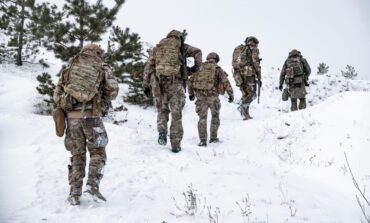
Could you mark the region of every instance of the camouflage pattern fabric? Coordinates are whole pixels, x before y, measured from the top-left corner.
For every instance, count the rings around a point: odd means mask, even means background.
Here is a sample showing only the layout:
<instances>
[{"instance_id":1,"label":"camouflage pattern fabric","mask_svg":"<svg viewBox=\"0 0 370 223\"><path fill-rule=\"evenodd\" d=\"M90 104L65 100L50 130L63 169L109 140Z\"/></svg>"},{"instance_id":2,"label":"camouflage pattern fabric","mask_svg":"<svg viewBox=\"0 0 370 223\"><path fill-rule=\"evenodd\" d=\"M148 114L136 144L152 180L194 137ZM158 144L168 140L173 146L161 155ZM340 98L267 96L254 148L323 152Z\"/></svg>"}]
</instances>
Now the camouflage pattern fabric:
<instances>
[{"instance_id":1,"label":"camouflage pattern fabric","mask_svg":"<svg viewBox=\"0 0 370 223\"><path fill-rule=\"evenodd\" d=\"M233 90L229 81L224 71L221 67L217 66L215 71L214 80L210 80L215 83L212 85L215 86L211 89L207 90L195 89L193 84L197 81L196 80L195 76L190 76L188 83L188 87L189 95L194 95L197 97L215 97L219 95L223 95L226 91L228 95L233 97Z\"/></svg>"},{"instance_id":2,"label":"camouflage pattern fabric","mask_svg":"<svg viewBox=\"0 0 370 223\"><path fill-rule=\"evenodd\" d=\"M70 194L80 196L82 192L83 179L85 175L86 157L86 146L90 154L90 160L88 177L87 181L87 185L91 185L93 187L99 188L99 183L103 176L103 171L106 161L106 155L105 148L108 142L108 138L102 121L100 117L93 118L79 118L75 119L69 118L67 120L67 127L65 141L65 146L67 150L71 152L71 165L69 165L69 172L68 176L71 189Z\"/></svg>"},{"instance_id":3,"label":"camouflage pattern fabric","mask_svg":"<svg viewBox=\"0 0 370 223\"><path fill-rule=\"evenodd\" d=\"M242 93L241 104L240 109L244 110L245 113L249 114L249 107L253 100L256 98L257 80L261 80L261 69L260 62L258 45L248 41L248 44L244 45L240 45L235 48L233 53L232 64L234 72L234 78L237 85L240 89Z\"/></svg>"},{"instance_id":4,"label":"camouflage pattern fabric","mask_svg":"<svg viewBox=\"0 0 370 223\"><path fill-rule=\"evenodd\" d=\"M90 160L87 184L97 190L99 189L99 183L103 176L103 170L106 160L106 155L105 148L108 142L108 138L102 121L100 117L108 111L111 100L115 99L118 94L118 84L116 80L113 76L109 65L105 64L101 64L100 79L95 87L96 92L93 98L89 101L82 103L65 91L66 85L76 79L70 79L68 69L62 71L59 81L54 92L53 98L57 108L62 108L67 115L67 126L65 140L65 148L72 153L71 163L68 167L69 171L68 176L70 187L70 195L75 196L81 196L83 180L85 175L86 155L86 150L90 151ZM101 56L102 52L100 48L93 44L85 46L80 53ZM95 64L86 62L82 67L94 66Z\"/></svg>"},{"instance_id":5,"label":"camouflage pattern fabric","mask_svg":"<svg viewBox=\"0 0 370 223\"><path fill-rule=\"evenodd\" d=\"M218 97L220 94L224 94L225 90L229 96L233 98L233 91L230 83L225 73L221 67L216 66L214 77L212 80L208 80L213 84L213 88L208 90L197 89L193 87L197 81L197 79L193 74L190 78L188 84L189 95L195 95L197 99L196 103L196 112L199 116L198 127L198 131L201 142L205 142L207 139L207 121L208 109L210 109L212 114L210 134L211 139L216 139L219 126L220 126L220 121L219 117L221 105L220 101Z\"/></svg>"},{"instance_id":6,"label":"camouflage pattern fabric","mask_svg":"<svg viewBox=\"0 0 370 223\"><path fill-rule=\"evenodd\" d=\"M305 109L306 107L306 99L304 98L299 98L299 106L297 106L298 99L296 98L291 98L291 111L295 111L299 109L302 110L300 109Z\"/></svg>"},{"instance_id":7,"label":"camouflage pattern fabric","mask_svg":"<svg viewBox=\"0 0 370 223\"><path fill-rule=\"evenodd\" d=\"M172 38L165 38L160 41L156 46L154 49L153 54L156 58L155 63L155 67L157 76L172 76L178 74L180 70L181 63L179 58L180 52L180 40L175 38L170 37Z\"/></svg>"},{"instance_id":8,"label":"camouflage pattern fabric","mask_svg":"<svg viewBox=\"0 0 370 223\"><path fill-rule=\"evenodd\" d=\"M157 126L158 132L163 132L167 133L167 124L169 120L169 114L171 113L170 138L172 147L181 146L181 141L183 137L182 115L182 111L184 107L185 103L185 94L184 89L181 82L173 83L173 78L163 78L160 84L161 89L161 93L160 97L156 98L157 116Z\"/></svg>"},{"instance_id":9,"label":"camouflage pattern fabric","mask_svg":"<svg viewBox=\"0 0 370 223\"><path fill-rule=\"evenodd\" d=\"M216 63L203 63L202 68L203 69L197 72L191 76L195 78L194 84L193 84L195 89L200 90L209 90L214 88L216 83L215 80Z\"/></svg>"},{"instance_id":10,"label":"camouflage pattern fabric","mask_svg":"<svg viewBox=\"0 0 370 223\"><path fill-rule=\"evenodd\" d=\"M210 136L211 139L216 139L219 126L220 126L220 120L219 116L220 112L221 104L219 99L218 96L214 97L204 97L200 96L202 97L197 97L196 106L196 113L197 113L199 117L198 126L198 130L200 141L206 141L207 139L207 121L208 109L210 109L212 117L211 119Z\"/></svg>"},{"instance_id":11,"label":"camouflage pattern fabric","mask_svg":"<svg viewBox=\"0 0 370 223\"><path fill-rule=\"evenodd\" d=\"M292 50L289 55L284 64L281 71L279 85L282 86L285 82L287 85L290 97L295 100L292 100L292 105L291 110L297 110L297 105L294 105L294 101L297 103L296 99L300 99L303 104L298 107L305 108L306 106L305 97L307 93L305 85L305 81L307 81L311 72L310 66L305 58L301 54L298 50ZM290 64L295 63L295 61L301 61L301 68L295 70L303 69L303 73L298 72L297 71L298 75L295 74L294 70L290 69Z\"/></svg>"},{"instance_id":12,"label":"camouflage pattern fabric","mask_svg":"<svg viewBox=\"0 0 370 223\"><path fill-rule=\"evenodd\" d=\"M185 90L183 86L183 82L181 79L181 74L179 73L169 77L159 75L156 73L150 72L153 68L155 71L156 61L156 50L154 47L153 52L153 57L150 59L146 69L147 72L144 71L144 86L151 86L158 114L157 115L157 128L158 132L168 132L168 128L167 124L169 120L169 116L171 112L170 138L172 147L180 147L183 135L182 116L182 110L185 104ZM197 68L201 67L202 63L202 50L184 43L185 58L190 57L194 58L194 63Z\"/></svg>"},{"instance_id":13,"label":"camouflage pattern fabric","mask_svg":"<svg viewBox=\"0 0 370 223\"><path fill-rule=\"evenodd\" d=\"M102 74L102 79L98 84L97 92L92 100L85 104L92 104L93 116L101 116L109 110L110 101L116 98L119 90L118 83L113 76L110 66L104 63L102 66L103 76ZM70 82L68 68L62 71L60 78L54 91L53 99L57 107L62 108L65 112L69 112L75 110L81 110L80 106L82 103L77 100L69 94L65 92L65 87L68 82Z\"/></svg>"}]
</instances>

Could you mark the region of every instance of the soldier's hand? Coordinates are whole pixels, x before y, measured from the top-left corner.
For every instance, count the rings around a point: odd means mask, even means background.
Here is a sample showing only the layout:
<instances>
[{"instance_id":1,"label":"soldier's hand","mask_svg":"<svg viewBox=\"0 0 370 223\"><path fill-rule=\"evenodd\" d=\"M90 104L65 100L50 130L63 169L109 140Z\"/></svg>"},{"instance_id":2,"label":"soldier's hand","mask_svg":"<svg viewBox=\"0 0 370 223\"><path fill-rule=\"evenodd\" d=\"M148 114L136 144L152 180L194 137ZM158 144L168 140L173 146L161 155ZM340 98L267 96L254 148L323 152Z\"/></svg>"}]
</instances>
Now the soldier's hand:
<instances>
[{"instance_id":1,"label":"soldier's hand","mask_svg":"<svg viewBox=\"0 0 370 223\"><path fill-rule=\"evenodd\" d=\"M260 80L258 80L258 83L259 87L262 87L262 81Z\"/></svg>"},{"instance_id":2,"label":"soldier's hand","mask_svg":"<svg viewBox=\"0 0 370 223\"><path fill-rule=\"evenodd\" d=\"M234 97L233 96L229 96L228 102L231 103L234 101Z\"/></svg>"},{"instance_id":3,"label":"soldier's hand","mask_svg":"<svg viewBox=\"0 0 370 223\"><path fill-rule=\"evenodd\" d=\"M189 95L189 97L190 101L194 101L195 100L195 96L193 95Z\"/></svg>"},{"instance_id":4,"label":"soldier's hand","mask_svg":"<svg viewBox=\"0 0 370 223\"><path fill-rule=\"evenodd\" d=\"M145 87L147 88L144 88L144 93L146 97L150 97L151 93L151 89L149 87Z\"/></svg>"},{"instance_id":5,"label":"soldier's hand","mask_svg":"<svg viewBox=\"0 0 370 223\"><path fill-rule=\"evenodd\" d=\"M279 85L279 90L282 91L283 90L283 86L281 85Z\"/></svg>"}]
</instances>

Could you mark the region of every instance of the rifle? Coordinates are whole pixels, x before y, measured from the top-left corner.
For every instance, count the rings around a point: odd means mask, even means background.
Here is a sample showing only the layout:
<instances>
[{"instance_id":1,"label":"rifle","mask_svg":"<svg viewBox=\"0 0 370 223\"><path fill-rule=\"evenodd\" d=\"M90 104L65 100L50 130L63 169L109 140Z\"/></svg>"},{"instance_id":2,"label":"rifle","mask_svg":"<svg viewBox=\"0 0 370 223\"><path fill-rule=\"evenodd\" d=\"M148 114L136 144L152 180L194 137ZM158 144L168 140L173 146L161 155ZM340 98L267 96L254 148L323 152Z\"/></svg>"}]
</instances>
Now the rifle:
<instances>
[{"instance_id":1,"label":"rifle","mask_svg":"<svg viewBox=\"0 0 370 223\"><path fill-rule=\"evenodd\" d=\"M260 89L261 87L259 82L257 85L257 94L258 100L257 101L259 105L260 97Z\"/></svg>"},{"instance_id":2,"label":"rifle","mask_svg":"<svg viewBox=\"0 0 370 223\"><path fill-rule=\"evenodd\" d=\"M180 38L181 43L180 48L180 60L182 64L181 67L181 78L183 81L183 86L186 93L187 78L188 80L187 69L187 62L186 58L184 45L185 39L187 34L185 29L184 29Z\"/></svg>"}]
</instances>

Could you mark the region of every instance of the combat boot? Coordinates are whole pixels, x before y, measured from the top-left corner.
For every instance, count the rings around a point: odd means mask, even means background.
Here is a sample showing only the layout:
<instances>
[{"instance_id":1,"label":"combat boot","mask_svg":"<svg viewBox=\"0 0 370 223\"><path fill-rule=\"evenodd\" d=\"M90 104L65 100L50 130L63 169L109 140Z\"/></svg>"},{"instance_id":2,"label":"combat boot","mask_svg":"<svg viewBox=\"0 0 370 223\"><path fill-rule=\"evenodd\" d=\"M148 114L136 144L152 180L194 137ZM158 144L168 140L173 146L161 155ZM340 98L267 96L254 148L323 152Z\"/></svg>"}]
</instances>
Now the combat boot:
<instances>
[{"instance_id":1,"label":"combat boot","mask_svg":"<svg viewBox=\"0 0 370 223\"><path fill-rule=\"evenodd\" d=\"M167 133L165 132L159 132L158 143L158 144L162 145L166 145L167 143Z\"/></svg>"},{"instance_id":2,"label":"combat boot","mask_svg":"<svg viewBox=\"0 0 370 223\"><path fill-rule=\"evenodd\" d=\"M246 118L246 114L242 105L241 105L237 108L241 115L244 121Z\"/></svg>"},{"instance_id":3,"label":"combat boot","mask_svg":"<svg viewBox=\"0 0 370 223\"><path fill-rule=\"evenodd\" d=\"M106 198L99 192L99 188L98 187L94 187L90 185L87 185L86 188L87 188L85 192L84 191L85 195L86 195L91 198L96 202L98 202L98 203L102 201L106 202Z\"/></svg>"},{"instance_id":4,"label":"combat boot","mask_svg":"<svg viewBox=\"0 0 370 223\"><path fill-rule=\"evenodd\" d=\"M172 151L173 153L177 153L181 151L181 147L179 146L172 146Z\"/></svg>"},{"instance_id":5,"label":"combat boot","mask_svg":"<svg viewBox=\"0 0 370 223\"><path fill-rule=\"evenodd\" d=\"M209 141L209 143L218 143L219 141L219 139L217 138L211 138Z\"/></svg>"},{"instance_id":6,"label":"combat boot","mask_svg":"<svg viewBox=\"0 0 370 223\"><path fill-rule=\"evenodd\" d=\"M68 202L72 205L80 205L80 196L76 195L69 195L67 199Z\"/></svg>"},{"instance_id":7,"label":"combat boot","mask_svg":"<svg viewBox=\"0 0 370 223\"><path fill-rule=\"evenodd\" d=\"M246 115L244 120L247 120L252 119L254 118L250 116L249 111L249 105L246 109L245 113Z\"/></svg>"},{"instance_id":8,"label":"combat boot","mask_svg":"<svg viewBox=\"0 0 370 223\"><path fill-rule=\"evenodd\" d=\"M207 145L207 144L205 140L201 140L198 144L199 147L206 147Z\"/></svg>"}]
</instances>

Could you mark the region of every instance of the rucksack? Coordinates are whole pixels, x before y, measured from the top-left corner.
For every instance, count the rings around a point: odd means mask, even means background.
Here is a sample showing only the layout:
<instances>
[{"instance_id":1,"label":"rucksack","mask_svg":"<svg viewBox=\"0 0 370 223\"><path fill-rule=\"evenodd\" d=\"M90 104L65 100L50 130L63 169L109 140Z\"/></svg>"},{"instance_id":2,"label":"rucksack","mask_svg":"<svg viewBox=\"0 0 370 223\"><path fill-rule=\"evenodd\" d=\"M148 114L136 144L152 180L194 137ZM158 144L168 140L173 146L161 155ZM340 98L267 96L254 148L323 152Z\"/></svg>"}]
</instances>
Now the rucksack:
<instances>
[{"instance_id":1,"label":"rucksack","mask_svg":"<svg viewBox=\"0 0 370 223\"><path fill-rule=\"evenodd\" d=\"M103 79L102 61L101 57L93 56L81 53L74 57L68 69L67 79L64 88L65 92L70 95L78 101L84 103L91 101L98 92L99 85Z\"/></svg>"},{"instance_id":2,"label":"rucksack","mask_svg":"<svg viewBox=\"0 0 370 223\"><path fill-rule=\"evenodd\" d=\"M287 60L286 65L287 66L286 71L287 76L291 78L296 76L300 76L304 75L304 71L303 64L300 58L301 57L292 57Z\"/></svg>"},{"instance_id":3,"label":"rucksack","mask_svg":"<svg viewBox=\"0 0 370 223\"><path fill-rule=\"evenodd\" d=\"M171 76L176 75L179 73L181 65L180 58L180 41L174 38L165 38L160 41L156 46L155 51L155 67L157 76Z\"/></svg>"},{"instance_id":4,"label":"rucksack","mask_svg":"<svg viewBox=\"0 0 370 223\"><path fill-rule=\"evenodd\" d=\"M210 90L215 87L215 74L217 65L213 63L203 63L202 68L202 70L194 74L194 89L201 90Z\"/></svg>"}]
</instances>

